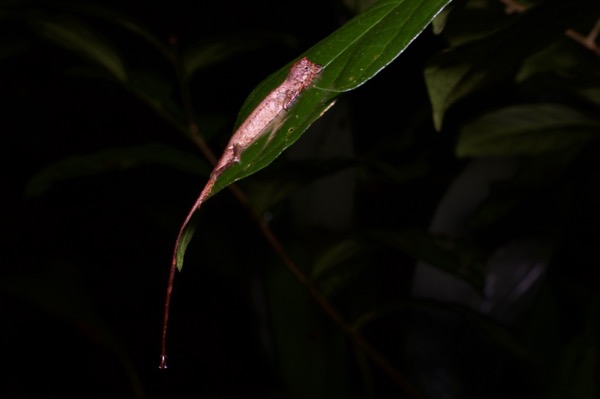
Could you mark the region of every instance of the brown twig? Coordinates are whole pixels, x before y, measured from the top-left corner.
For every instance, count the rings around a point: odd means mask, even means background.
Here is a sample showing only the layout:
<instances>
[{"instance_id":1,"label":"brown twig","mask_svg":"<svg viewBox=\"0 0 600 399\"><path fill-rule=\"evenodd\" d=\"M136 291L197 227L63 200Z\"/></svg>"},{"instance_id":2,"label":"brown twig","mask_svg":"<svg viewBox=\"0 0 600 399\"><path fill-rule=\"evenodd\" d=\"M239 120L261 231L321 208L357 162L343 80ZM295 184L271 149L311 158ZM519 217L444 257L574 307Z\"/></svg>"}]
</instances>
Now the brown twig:
<instances>
[{"instance_id":1,"label":"brown twig","mask_svg":"<svg viewBox=\"0 0 600 399\"><path fill-rule=\"evenodd\" d=\"M594 52L598 55L600 55L600 47L598 47L596 41L600 32L600 19L598 19L593 27L586 37L572 29L568 29L565 31L565 35L570 38L574 40L582 45L586 48Z\"/></svg>"},{"instance_id":2,"label":"brown twig","mask_svg":"<svg viewBox=\"0 0 600 399\"><path fill-rule=\"evenodd\" d=\"M524 5L517 2L513 0L498 0L506 6L505 11L506 15L510 15L514 13L522 13L526 11L528 7Z\"/></svg>"},{"instance_id":3,"label":"brown twig","mask_svg":"<svg viewBox=\"0 0 600 399\"><path fill-rule=\"evenodd\" d=\"M598 19L593 27L586 37L573 29L568 29L565 31L565 35L570 38L579 43L586 48L592 51L598 55L600 55L600 48L596 42L597 39L600 34L600 19ZM522 13L526 11L528 7L513 0L498 0L506 6L505 13L509 15L515 13Z\"/></svg>"}]
</instances>

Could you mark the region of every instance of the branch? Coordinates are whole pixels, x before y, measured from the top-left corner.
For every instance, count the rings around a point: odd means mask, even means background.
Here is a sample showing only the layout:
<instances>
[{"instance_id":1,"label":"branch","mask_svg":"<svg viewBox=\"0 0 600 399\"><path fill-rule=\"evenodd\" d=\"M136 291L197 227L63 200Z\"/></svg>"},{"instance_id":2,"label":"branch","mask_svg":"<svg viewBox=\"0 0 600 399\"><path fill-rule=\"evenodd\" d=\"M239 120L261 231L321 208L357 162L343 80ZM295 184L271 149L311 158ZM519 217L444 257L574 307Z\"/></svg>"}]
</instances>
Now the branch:
<instances>
[{"instance_id":1,"label":"branch","mask_svg":"<svg viewBox=\"0 0 600 399\"><path fill-rule=\"evenodd\" d=\"M528 7L515 1L516 0L498 0L506 6L505 11L506 15L510 15L514 13L522 13L526 11Z\"/></svg>"},{"instance_id":2,"label":"branch","mask_svg":"<svg viewBox=\"0 0 600 399\"><path fill-rule=\"evenodd\" d=\"M593 27L586 37L573 29L568 29L565 31L565 35L600 56L600 48L597 44L596 41L600 32L600 19L598 19ZM515 13L522 13L526 11L528 7L513 0L498 0L506 6L505 13L509 15Z\"/></svg>"},{"instance_id":3,"label":"branch","mask_svg":"<svg viewBox=\"0 0 600 399\"><path fill-rule=\"evenodd\" d=\"M596 41L600 32L600 19L598 19L593 27L586 37L572 29L568 29L565 31L565 35L579 43L586 48L592 51L600 56L600 49L597 44Z\"/></svg>"}]
</instances>

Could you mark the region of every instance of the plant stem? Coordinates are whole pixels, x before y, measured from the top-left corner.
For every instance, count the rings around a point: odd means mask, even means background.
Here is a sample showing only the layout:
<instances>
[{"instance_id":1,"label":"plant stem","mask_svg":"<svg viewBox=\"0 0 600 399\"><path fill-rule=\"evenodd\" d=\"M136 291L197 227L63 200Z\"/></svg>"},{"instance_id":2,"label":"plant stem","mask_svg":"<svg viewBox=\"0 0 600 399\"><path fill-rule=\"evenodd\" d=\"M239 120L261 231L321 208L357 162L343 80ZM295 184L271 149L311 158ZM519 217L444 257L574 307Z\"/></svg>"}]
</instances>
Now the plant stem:
<instances>
[{"instance_id":1,"label":"plant stem","mask_svg":"<svg viewBox=\"0 0 600 399\"><path fill-rule=\"evenodd\" d=\"M600 33L600 19L598 19L593 27L587 36L581 34L572 29L568 29L565 33L566 36L574 40L590 50L594 52L598 55L600 55L600 49L596 43L597 38Z\"/></svg>"}]
</instances>

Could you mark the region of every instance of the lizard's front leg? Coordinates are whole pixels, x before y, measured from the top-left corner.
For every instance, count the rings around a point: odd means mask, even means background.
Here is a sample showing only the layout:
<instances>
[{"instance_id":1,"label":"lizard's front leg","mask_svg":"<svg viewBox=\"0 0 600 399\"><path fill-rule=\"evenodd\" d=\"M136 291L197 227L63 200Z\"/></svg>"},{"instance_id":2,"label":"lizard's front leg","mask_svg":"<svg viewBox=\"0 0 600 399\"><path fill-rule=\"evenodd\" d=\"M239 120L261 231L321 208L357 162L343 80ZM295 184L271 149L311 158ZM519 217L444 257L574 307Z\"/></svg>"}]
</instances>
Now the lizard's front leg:
<instances>
[{"instance_id":1,"label":"lizard's front leg","mask_svg":"<svg viewBox=\"0 0 600 399\"><path fill-rule=\"evenodd\" d=\"M227 148L218 164L217 168L213 171L212 175L216 177L220 176L223 172L232 166L240 162L240 157L242 149L239 144L232 144Z\"/></svg>"},{"instance_id":2,"label":"lizard's front leg","mask_svg":"<svg viewBox=\"0 0 600 399\"><path fill-rule=\"evenodd\" d=\"M294 90L287 90L285 93L283 101L283 109L286 111L292 106L298 96L298 92Z\"/></svg>"}]
</instances>

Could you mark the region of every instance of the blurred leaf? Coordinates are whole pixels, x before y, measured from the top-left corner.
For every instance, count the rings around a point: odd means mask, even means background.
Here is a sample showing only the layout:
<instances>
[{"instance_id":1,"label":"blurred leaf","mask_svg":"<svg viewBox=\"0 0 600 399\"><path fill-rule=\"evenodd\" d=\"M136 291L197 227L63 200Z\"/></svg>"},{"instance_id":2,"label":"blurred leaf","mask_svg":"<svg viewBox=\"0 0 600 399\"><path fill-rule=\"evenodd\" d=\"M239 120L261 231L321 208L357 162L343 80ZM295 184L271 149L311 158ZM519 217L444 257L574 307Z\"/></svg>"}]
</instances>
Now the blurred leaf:
<instances>
[{"instance_id":1,"label":"blurred leaf","mask_svg":"<svg viewBox=\"0 0 600 399\"><path fill-rule=\"evenodd\" d=\"M588 88L583 88L577 91L583 97L597 106L600 106L600 86L596 86L598 87Z\"/></svg>"},{"instance_id":2,"label":"blurred leaf","mask_svg":"<svg viewBox=\"0 0 600 399\"><path fill-rule=\"evenodd\" d=\"M494 33L512 22L517 15L510 17L505 14L503 4L499 1L495 2L486 0L467 0L457 1L455 0L450 7L446 8L433 21L434 32L437 34L442 34L452 48L472 41L481 39Z\"/></svg>"},{"instance_id":3,"label":"blurred leaf","mask_svg":"<svg viewBox=\"0 0 600 399\"><path fill-rule=\"evenodd\" d=\"M460 133L455 153L460 157L535 155L566 150L583 145L600 137L600 120L591 118L566 106L555 104L531 104L508 107L489 113L464 126Z\"/></svg>"},{"instance_id":4,"label":"blurred leaf","mask_svg":"<svg viewBox=\"0 0 600 399\"><path fill-rule=\"evenodd\" d=\"M3 291L24 299L49 313L67 321L80 331L87 339L102 346L113 353L126 371L136 398L144 398L145 395L140 376L132 360L117 336L98 315L93 305L85 284L84 276L81 271L69 264L62 264L46 265L42 271L29 272L0 280L0 286Z\"/></svg>"},{"instance_id":5,"label":"blurred leaf","mask_svg":"<svg viewBox=\"0 0 600 399\"><path fill-rule=\"evenodd\" d=\"M172 83L168 81L162 76L152 71L132 71L130 74L130 80L126 86L130 91L165 119L181 131L187 131L188 128L185 123L184 113L180 106L174 99L174 89Z\"/></svg>"},{"instance_id":6,"label":"blurred leaf","mask_svg":"<svg viewBox=\"0 0 600 399\"><path fill-rule=\"evenodd\" d=\"M580 46L574 45L574 41L565 36L539 51L532 54L525 59L516 77L520 90L529 96L535 97L552 95L556 98L566 98L574 100L574 105L584 109L600 105L600 96L596 93L600 92L600 71L598 59ZM586 10L581 9L575 17L579 26L586 24L582 21L590 18L586 15Z\"/></svg>"},{"instance_id":7,"label":"blurred leaf","mask_svg":"<svg viewBox=\"0 0 600 399\"><path fill-rule=\"evenodd\" d=\"M441 129L445 113L449 108L460 100L474 93L504 84L513 82L513 78L518 71L524 58L562 37L563 32L555 27L557 16L563 11L564 5L550 6L545 7L541 6L511 19L507 26L496 31L486 29L494 33L471 40L450 49L433 58L425 70L426 83L433 109L434 124L437 130ZM537 26L536 30L530 27Z\"/></svg>"},{"instance_id":8,"label":"blurred leaf","mask_svg":"<svg viewBox=\"0 0 600 399\"><path fill-rule=\"evenodd\" d=\"M557 182L579 152L574 150L534 157L524 161L517 173L511 180L498 182L492 186L490 194L472 217L469 223L475 234L488 228L494 229L494 224L504 222L511 214L528 201L532 201L539 196L547 203L548 199L548 192L556 192ZM536 201L536 208L540 209L537 201Z\"/></svg>"},{"instance_id":9,"label":"blurred leaf","mask_svg":"<svg viewBox=\"0 0 600 399\"><path fill-rule=\"evenodd\" d=\"M563 357L559 365L559 378L555 379L550 383L549 392L549 398L565 398L592 399L597 398L598 374L598 346L594 335L590 334L589 336L581 336L573 338L568 344L563 352Z\"/></svg>"},{"instance_id":10,"label":"blurred leaf","mask_svg":"<svg viewBox=\"0 0 600 399\"><path fill-rule=\"evenodd\" d=\"M187 173L205 175L209 173L209 167L205 161L187 152L168 146L157 144L150 144L137 147L116 148L105 150L82 156L74 156L56 162L48 166L32 177L26 188L26 194L30 196L40 195L46 191L54 184L58 182L78 177L94 175L108 172L125 170L144 165L156 165L169 167Z\"/></svg>"},{"instance_id":11,"label":"blurred leaf","mask_svg":"<svg viewBox=\"0 0 600 399\"><path fill-rule=\"evenodd\" d=\"M354 398L352 387L348 384L351 360L348 353L348 344L342 331L331 327L331 322L323 317L321 310L316 307L304 287L284 268L277 264L268 264L265 279L268 298L269 328L275 339L278 371L286 387L286 398L295 399L312 398L316 399L345 398Z\"/></svg>"},{"instance_id":12,"label":"blurred leaf","mask_svg":"<svg viewBox=\"0 0 600 399\"><path fill-rule=\"evenodd\" d=\"M11 38L11 40L3 41L0 45L0 60L3 60L11 58L30 50L32 43L28 40L21 38Z\"/></svg>"},{"instance_id":13,"label":"blurred leaf","mask_svg":"<svg viewBox=\"0 0 600 399\"><path fill-rule=\"evenodd\" d=\"M448 16L451 11L454 7L453 5L449 5L449 6L444 8L432 21L432 25L433 33L437 35L441 34L445 27L447 22Z\"/></svg>"},{"instance_id":14,"label":"blurred leaf","mask_svg":"<svg viewBox=\"0 0 600 399\"><path fill-rule=\"evenodd\" d=\"M284 113L283 118L265 129L262 137L241 153L241 161L223 172L217 179L208 198L214 195L227 186L236 181L250 175L267 166L302 135L314 121L323 115L334 102L339 93L356 88L374 76L398 56L425 28L439 11L447 4L450 0L383 0L351 20L331 35L314 46L302 55L324 68L315 83L302 92L292 106ZM290 63L263 82L252 92L242 108L236 125L239 126L243 121L270 92L282 82L288 73ZM183 256L194 231L195 226L192 220L183 230L176 255L178 266L181 270Z\"/></svg>"},{"instance_id":15,"label":"blurred leaf","mask_svg":"<svg viewBox=\"0 0 600 399\"><path fill-rule=\"evenodd\" d=\"M598 398L598 373L600 369L598 361L598 336L600 301L595 293L585 299L587 303L581 304L580 309L585 309L584 328L582 332L577 332L564 347L557 365L556 376L547 387L550 398L564 398L568 397L586 399Z\"/></svg>"},{"instance_id":16,"label":"blurred leaf","mask_svg":"<svg viewBox=\"0 0 600 399\"><path fill-rule=\"evenodd\" d=\"M328 248L322 253L318 257L312 269L312 273L313 278L317 279L326 272L331 269L356 257L360 253L366 249L364 242L355 238L349 238L334 245Z\"/></svg>"},{"instance_id":17,"label":"blurred leaf","mask_svg":"<svg viewBox=\"0 0 600 399\"><path fill-rule=\"evenodd\" d=\"M552 72L561 75L572 75L578 72L577 69L582 64L581 60L575 53L576 48L570 43L566 44L565 40L555 43L531 55L524 61L519 72L516 77L517 82L522 82L536 74L547 72Z\"/></svg>"},{"instance_id":18,"label":"blurred leaf","mask_svg":"<svg viewBox=\"0 0 600 399\"><path fill-rule=\"evenodd\" d=\"M533 366L538 366L541 362L540 358L520 341L511 330L484 316L479 314L472 310L460 305L451 304L436 302L425 300L410 300L379 307L373 311L365 314L355 320L354 324L357 329L364 329L368 324L381 318L394 316L403 317L406 312L425 311L435 310L442 311L461 317L473 327L488 337L497 346L501 348L507 353L528 365Z\"/></svg>"},{"instance_id":19,"label":"blurred leaf","mask_svg":"<svg viewBox=\"0 0 600 399\"><path fill-rule=\"evenodd\" d=\"M362 271L373 265L373 256L376 250L381 247L377 243L360 236L352 236L327 247L319 254L312 267L311 276L318 284L322 293L326 296L331 297L342 290L360 279Z\"/></svg>"},{"instance_id":20,"label":"blurred leaf","mask_svg":"<svg viewBox=\"0 0 600 399\"><path fill-rule=\"evenodd\" d=\"M521 69L516 78L520 85L520 90L530 96L535 97L552 95L556 98L571 100L574 106L587 110L600 106L600 72L598 60L584 57L588 54L582 54L582 49L576 46L566 38L532 55L525 60Z\"/></svg>"},{"instance_id":21,"label":"blurred leaf","mask_svg":"<svg viewBox=\"0 0 600 399\"><path fill-rule=\"evenodd\" d=\"M141 38L161 52L166 59L171 60L174 55L173 49L166 43L159 39L150 31L137 21L127 15L112 9L106 8L102 5L82 2L77 2L69 5L79 13L82 13L92 17L99 18L106 22L117 25L127 30Z\"/></svg>"},{"instance_id":22,"label":"blurred leaf","mask_svg":"<svg viewBox=\"0 0 600 399\"><path fill-rule=\"evenodd\" d=\"M386 232L380 231L370 234L375 238L386 244L403 252L418 260L424 261L430 265L453 275L468 283L478 292L483 292L484 279L482 255L472 248L458 240L453 240L449 238L437 237L424 231L413 230L398 232Z\"/></svg>"},{"instance_id":23,"label":"blurred leaf","mask_svg":"<svg viewBox=\"0 0 600 399\"><path fill-rule=\"evenodd\" d=\"M288 161L281 167L272 168L268 173L258 175L250 181L247 181L244 187L247 194L252 204L252 208L259 214L261 214L277 203L287 198L302 186L315 181L323 177L329 176L356 165L356 162L352 160L329 160L325 161L313 160L307 161Z\"/></svg>"},{"instance_id":24,"label":"blurred leaf","mask_svg":"<svg viewBox=\"0 0 600 399\"><path fill-rule=\"evenodd\" d=\"M173 84L162 77L162 76L153 71L136 71L131 77L131 85L135 87L139 90L143 90L144 93L155 102L160 103L164 103L167 101L172 102L174 91ZM172 106L168 108L174 107Z\"/></svg>"},{"instance_id":25,"label":"blurred leaf","mask_svg":"<svg viewBox=\"0 0 600 399\"><path fill-rule=\"evenodd\" d=\"M376 158L369 159L369 166L375 169L388 178L398 183L405 183L412 180L426 177L427 173L431 170L431 166L427 160L423 157L418 157L412 162L409 161L405 164L399 165Z\"/></svg>"},{"instance_id":26,"label":"blurred leaf","mask_svg":"<svg viewBox=\"0 0 600 399\"><path fill-rule=\"evenodd\" d=\"M205 40L195 45L183 52L182 61L185 77L186 79L190 79L197 71L219 64L226 60L241 54L252 52L271 43L283 43L290 47L294 44L291 36L268 34L256 35L248 35Z\"/></svg>"},{"instance_id":27,"label":"blurred leaf","mask_svg":"<svg viewBox=\"0 0 600 399\"><path fill-rule=\"evenodd\" d=\"M41 35L64 47L77 52L83 55L105 68L115 77L122 82L127 81L127 73L123 62L121 58L110 43L105 40L96 32L79 20L73 17L64 17L53 19L48 19L40 17L31 19L31 23L38 29Z\"/></svg>"}]
</instances>

